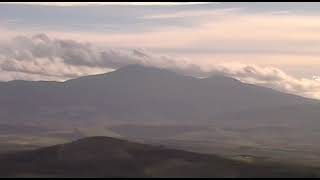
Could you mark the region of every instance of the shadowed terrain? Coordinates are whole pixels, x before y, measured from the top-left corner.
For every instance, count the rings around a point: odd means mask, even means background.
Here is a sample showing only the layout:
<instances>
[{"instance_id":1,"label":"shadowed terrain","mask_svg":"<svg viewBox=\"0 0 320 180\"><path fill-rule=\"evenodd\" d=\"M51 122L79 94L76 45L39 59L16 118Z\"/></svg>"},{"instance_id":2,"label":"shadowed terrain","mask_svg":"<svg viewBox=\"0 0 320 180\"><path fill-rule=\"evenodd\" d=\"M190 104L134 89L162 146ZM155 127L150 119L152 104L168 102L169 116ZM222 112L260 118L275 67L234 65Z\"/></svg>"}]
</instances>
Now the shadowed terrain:
<instances>
[{"instance_id":1,"label":"shadowed terrain","mask_svg":"<svg viewBox=\"0 0 320 180\"><path fill-rule=\"evenodd\" d=\"M165 148L165 147L154 146L105 137L92 137L75 141L70 143L53 146L36 150L0 155L1 164L0 173L0 177L99 177L314 177L317 175L315 171L301 167L287 166L274 163L256 162L251 163L225 159L214 155L207 155Z\"/></svg>"}]
</instances>

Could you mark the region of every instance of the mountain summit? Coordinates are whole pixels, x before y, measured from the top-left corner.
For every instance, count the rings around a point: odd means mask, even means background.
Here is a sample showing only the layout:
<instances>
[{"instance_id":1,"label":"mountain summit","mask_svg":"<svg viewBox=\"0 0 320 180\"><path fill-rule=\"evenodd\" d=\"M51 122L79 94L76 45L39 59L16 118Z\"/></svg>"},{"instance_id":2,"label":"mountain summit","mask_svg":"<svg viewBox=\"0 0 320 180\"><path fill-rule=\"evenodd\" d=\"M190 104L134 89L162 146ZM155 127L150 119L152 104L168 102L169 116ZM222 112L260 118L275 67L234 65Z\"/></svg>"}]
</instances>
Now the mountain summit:
<instances>
[{"instance_id":1,"label":"mountain summit","mask_svg":"<svg viewBox=\"0 0 320 180\"><path fill-rule=\"evenodd\" d=\"M308 112L308 106L318 107L318 101L283 93L267 88L243 83L232 78L221 76L214 76L207 78L197 78L183 75L163 69L134 65L130 65L109 73L83 77L60 83L54 82L39 82L15 81L2 83L0 87L0 120L12 123L17 122L49 122L62 121L66 124L88 122L99 120L105 121L110 120L122 122L193 122L204 123L231 118L234 113L240 113L244 116L250 118L250 111L269 111L286 107L302 107L301 111ZM278 112L282 120L289 120L284 117L288 111ZM312 111L310 116L317 116L316 112ZM293 113L300 113L298 108ZM277 118L277 114L273 114L274 118Z\"/></svg>"}]
</instances>

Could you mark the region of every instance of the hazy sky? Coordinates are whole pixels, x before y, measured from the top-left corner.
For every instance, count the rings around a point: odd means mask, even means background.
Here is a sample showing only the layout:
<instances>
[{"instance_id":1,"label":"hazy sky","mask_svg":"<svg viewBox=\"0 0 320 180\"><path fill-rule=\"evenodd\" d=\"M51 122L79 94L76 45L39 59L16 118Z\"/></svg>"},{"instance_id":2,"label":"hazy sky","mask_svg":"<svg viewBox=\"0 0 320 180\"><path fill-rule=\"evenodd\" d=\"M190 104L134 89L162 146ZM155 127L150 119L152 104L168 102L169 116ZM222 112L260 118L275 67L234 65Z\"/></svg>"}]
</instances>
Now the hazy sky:
<instances>
[{"instance_id":1,"label":"hazy sky","mask_svg":"<svg viewBox=\"0 0 320 180\"><path fill-rule=\"evenodd\" d=\"M0 3L0 80L26 79L31 80L63 80L83 75L102 73L132 63L137 63L183 70L192 73L208 73L216 71L253 83L258 83L287 92L312 97L320 98L320 59L320 3L238 3L227 2L223 3Z\"/></svg>"}]
</instances>

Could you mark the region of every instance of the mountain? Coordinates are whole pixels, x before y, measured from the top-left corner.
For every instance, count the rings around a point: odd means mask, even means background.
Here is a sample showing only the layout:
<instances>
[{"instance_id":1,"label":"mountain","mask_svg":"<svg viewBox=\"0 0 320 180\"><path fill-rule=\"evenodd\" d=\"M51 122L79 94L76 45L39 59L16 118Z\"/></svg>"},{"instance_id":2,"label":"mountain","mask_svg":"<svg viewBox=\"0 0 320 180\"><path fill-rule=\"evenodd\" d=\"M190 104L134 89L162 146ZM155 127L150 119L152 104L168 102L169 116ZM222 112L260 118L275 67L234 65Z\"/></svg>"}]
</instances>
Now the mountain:
<instances>
[{"instance_id":1,"label":"mountain","mask_svg":"<svg viewBox=\"0 0 320 180\"><path fill-rule=\"evenodd\" d=\"M250 117L252 111L262 111L281 108L285 107L304 107L303 110L298 108L287 118L282 114L287 114L288 110L277 112L282 121L299 121L296 117L306 116L310 113L311 121L320 116L320 112L311 110L305 107L320 107L319 101L283 93L267 88L243 83L232 78L221 76L214 76L202 79L183 75L163 69L134 65L130 65L109 73L83 77L63 82L47 82L43 81L37 82L20 81L0 82L0 118L3 123L24 123L60 125L73 124L83 125L100 121L139 122L180 122L205 123L233 118L232 114L242 113ZM273 118L277 119L277 114L273 114Z\"/></svg>"},{"instance_id":2,"label":"mountain","mask_svg":"<svg viewBox=\"0 0 320 180\"><path fill-rule=\"evenodd\" d=\"M303 167L282 165L269 162L247 162L236 160L226 159L218 156L201 154L155 146L131 142L123 140L105 137L90 137L69 143L33 150L1 155L0 176L3 177L314 177L318 174L312 169L307 170Z\"/></svg>"},{"instance_id":3,"label":"mountain","mask_svg":"<svg viewBox=\"0 0 320 180\"><path fill-rule=\"evenodd\" d=\"M198 78L184 75L164 69L134 65L130 65L109 73L82 77L62 82L36 81L20 81L0 82L0 152L16 151L64 143L76 139L93 136L109 136L141 141L146 143L161 144L172 148L204 153L213 153L228 157L242 154L262 157L282 162L292 161L309 165L320 166L320 146L318 142L320 126L319 120L320 114L320 106L319 101L277 91L272 89L244 83L232 78L219 75L215 75L207 78Z\"/></svg>"}]
</instances>

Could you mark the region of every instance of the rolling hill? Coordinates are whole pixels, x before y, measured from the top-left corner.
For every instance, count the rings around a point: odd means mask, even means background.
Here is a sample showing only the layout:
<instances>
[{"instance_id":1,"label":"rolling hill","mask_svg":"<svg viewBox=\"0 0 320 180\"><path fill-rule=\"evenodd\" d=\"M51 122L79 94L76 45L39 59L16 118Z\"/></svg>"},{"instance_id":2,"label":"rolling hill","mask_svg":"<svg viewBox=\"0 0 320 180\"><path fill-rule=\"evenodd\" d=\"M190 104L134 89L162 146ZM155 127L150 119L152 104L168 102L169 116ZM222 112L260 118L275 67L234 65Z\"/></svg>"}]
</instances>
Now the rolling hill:
<instances>
[{"instance_id":1,"label":"rolling hill","mask_svg":"<svg viewBox=\"0 0 320 180\"><path fill-rule=\"evenodd\" d=\"M201 154L155 146L131 142L123 140L105 137L90 137L69 143L28 151L13 153L4 155L0 155L1 164L0 173L0 177L317 177L316 171L302 167L287 166L268 162L246 162L221 158L218 156Z\"/></svg>"}]
</instances>

